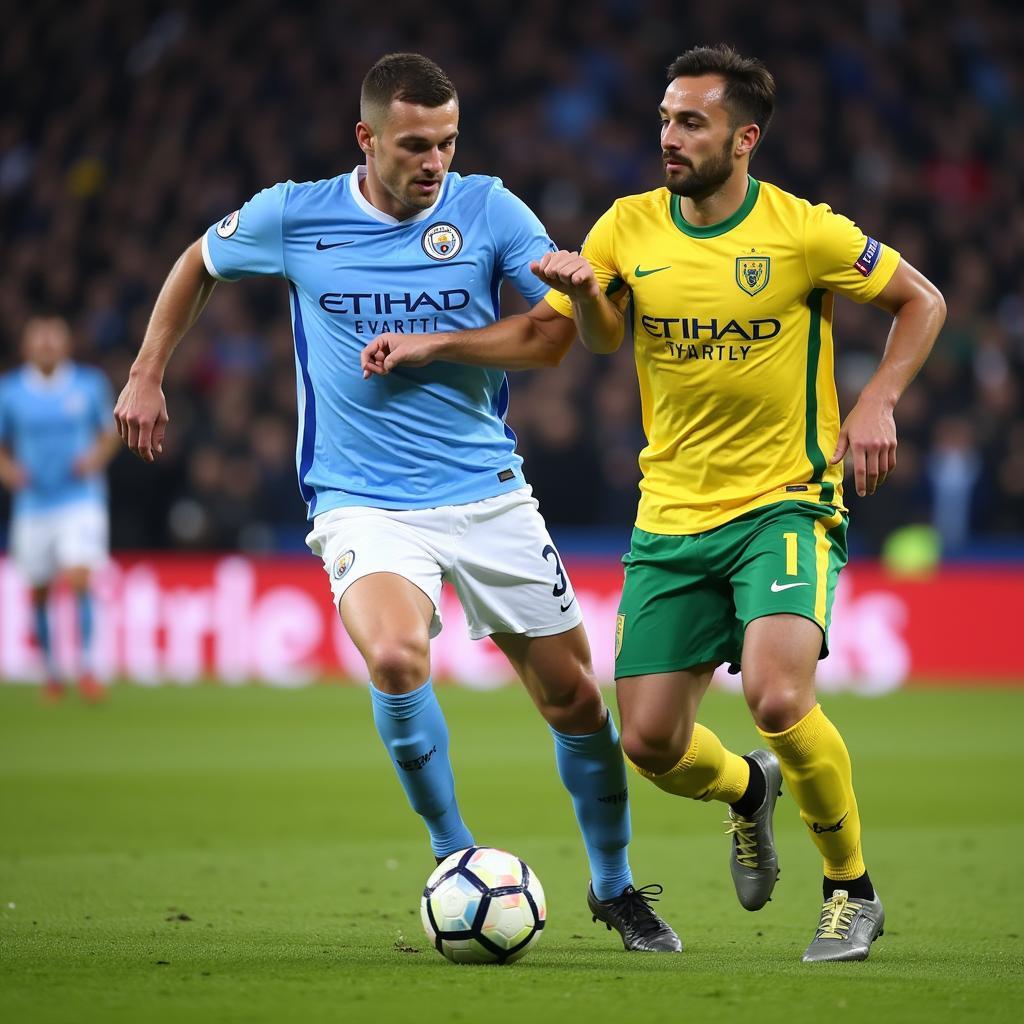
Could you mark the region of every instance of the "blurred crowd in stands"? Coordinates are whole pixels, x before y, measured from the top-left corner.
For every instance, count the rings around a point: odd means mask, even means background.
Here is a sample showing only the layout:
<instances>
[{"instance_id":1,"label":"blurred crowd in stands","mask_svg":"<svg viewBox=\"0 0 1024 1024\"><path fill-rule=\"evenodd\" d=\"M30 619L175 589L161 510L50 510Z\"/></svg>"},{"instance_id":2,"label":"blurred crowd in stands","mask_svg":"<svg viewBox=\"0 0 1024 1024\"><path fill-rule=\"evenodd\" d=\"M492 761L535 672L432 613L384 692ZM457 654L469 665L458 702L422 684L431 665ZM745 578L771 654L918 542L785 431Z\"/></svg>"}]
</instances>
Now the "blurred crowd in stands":
<instances>
[{"instance_id":1,"label":"blurred crowd in stands","mask_svg":"<svg viewBox=\"0 0 1024 1024\"><path fill-rule=\"evenodd\" d=\"M1024 24L1015 2L896 0L811 5L801 0L683 4L670 0L521 1L513 5L454 2L431 6L394 0L379 14L372 5L322 0L301 5L255 0L230 3L83 0L72 6L43 1L9 14L0 44L0 249L0 369L16 363L20 326L33 310L59 311L74 324L78 359L102 366L120 390L163 279L177 255L207 227L267 184L334 176L361 161L353 136L361 77L385 51L412 49L432 56L449 72L461 95L462 129L454 170L497 174L539 214L557 244L574 248L614 198L661 185L657 108L669 60L692 45L723 40L765 60L778 82L778 110L751 172L815 202L827 202L897 249L944 290L950 316L930 361L897 410L900 439L898 471L875 497L853 504L855 550L877 551L887 533L906 523L933 523L950 552L974 543L1024 537ZM295 391L286 286L276 279L217 288L207 310L172 360L166 386L171 422L164 457L153 467L122 454L111 468L114 546L269 549L302 535L304 511L294 479ZM594 358L577 346L558 370L512 375L511 414L531 482L552 525L621 527L633 521L642 435L629 345L611 358ZM845 302L837 305L837 375L846 411L880 358L889 321L880 312Z\"/></svg>"}]
</instances>

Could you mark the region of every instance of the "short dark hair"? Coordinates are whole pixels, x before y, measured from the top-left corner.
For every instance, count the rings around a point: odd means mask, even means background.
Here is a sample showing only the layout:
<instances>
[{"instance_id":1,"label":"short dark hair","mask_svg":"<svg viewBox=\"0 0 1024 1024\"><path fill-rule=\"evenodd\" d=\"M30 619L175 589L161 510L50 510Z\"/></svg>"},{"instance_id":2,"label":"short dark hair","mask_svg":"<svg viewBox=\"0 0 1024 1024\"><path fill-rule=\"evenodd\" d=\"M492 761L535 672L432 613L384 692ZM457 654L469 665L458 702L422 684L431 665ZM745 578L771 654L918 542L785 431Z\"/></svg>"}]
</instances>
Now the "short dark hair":
<instances>
[{"instance_id":1,"label":"short dark hair","mask_svg":"<svg viewBox=\"0 0 1024 1024\"><path fill-rule=\"evenodd\" d=\"M376 127L375 120L381 117L395 99L429 107L437 107L457 98L455 87L442 69L427 57L413 53L391 53L380 58L370 69L363 80L360 98L360 116L362 120Z\"/></svg>"},{"instance_id":2,"label":"short dark hair","mask_svg":"<svg viewBox=\"0 0 1024 1024\"><path fill-rule=\"evenodd\" d=\"M676 58L667 69L669 82L681 76L692 77L708 74L717 74L725 80L726 86L723 102L732 118L733 126L750 123L757 124L763 137L773 114L775 97L775 83L772 75L759 59L743 57L727 43L714 46L694 47Z\"/></svg>"}]
</instances>

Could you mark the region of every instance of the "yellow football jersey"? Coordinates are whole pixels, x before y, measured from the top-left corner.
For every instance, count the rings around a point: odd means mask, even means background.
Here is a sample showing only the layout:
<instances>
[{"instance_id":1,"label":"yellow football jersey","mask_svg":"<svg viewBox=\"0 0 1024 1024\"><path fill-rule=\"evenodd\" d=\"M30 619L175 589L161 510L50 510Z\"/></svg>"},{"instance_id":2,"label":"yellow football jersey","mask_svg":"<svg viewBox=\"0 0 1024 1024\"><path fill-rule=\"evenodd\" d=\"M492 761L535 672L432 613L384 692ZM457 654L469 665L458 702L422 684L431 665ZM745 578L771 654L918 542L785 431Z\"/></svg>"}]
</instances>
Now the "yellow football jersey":
<instances>
[{"instance_id":1,"label":"yellow football jersey","mask_svg":"<svg viewBox=\"0 0 1024 1024\"><path fill-rule=\"evenodd\" d=\"M841 423L834 378L832 323L835 292L862 302L873 300L889 281L899 264L899 253L866 236L849 220L751 177L743 205L725 221L706 227L691 226L682 216L679 198L664 188L618 200L595 224L582 248L603 288L614 297L630 290L635 355L647 445L639 455L643 478L636 526L656 534L692 534L708 530L756 508L786 499L819 501L842 509L842 465L829 466ZM545 298L556 311L571 317L571 301L553 290Z\"/></svg>"}]
</instances>

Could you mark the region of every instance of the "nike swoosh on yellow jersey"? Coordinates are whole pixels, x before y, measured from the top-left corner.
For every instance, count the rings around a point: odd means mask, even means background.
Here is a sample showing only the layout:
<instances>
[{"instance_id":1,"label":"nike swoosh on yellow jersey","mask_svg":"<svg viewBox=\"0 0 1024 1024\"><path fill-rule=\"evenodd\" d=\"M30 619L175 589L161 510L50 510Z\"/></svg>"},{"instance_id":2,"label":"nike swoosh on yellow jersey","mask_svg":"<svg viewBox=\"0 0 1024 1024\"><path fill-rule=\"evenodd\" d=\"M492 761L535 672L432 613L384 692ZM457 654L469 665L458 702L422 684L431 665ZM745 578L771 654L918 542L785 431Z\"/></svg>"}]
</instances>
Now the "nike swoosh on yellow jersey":
<instances>
[{"instance_id":1,"label":"nike swoosh on yellow jersey","mask_svg":"<svg viewBox=\"0 0 1024 1024\"><path fill-rule=\"evenodd\" d=\"M669 269L670 269L670 266L665 266L648 270L642 270L638 264L634 272L636 277L643 277Z\"/></svg>"}]
</instances>

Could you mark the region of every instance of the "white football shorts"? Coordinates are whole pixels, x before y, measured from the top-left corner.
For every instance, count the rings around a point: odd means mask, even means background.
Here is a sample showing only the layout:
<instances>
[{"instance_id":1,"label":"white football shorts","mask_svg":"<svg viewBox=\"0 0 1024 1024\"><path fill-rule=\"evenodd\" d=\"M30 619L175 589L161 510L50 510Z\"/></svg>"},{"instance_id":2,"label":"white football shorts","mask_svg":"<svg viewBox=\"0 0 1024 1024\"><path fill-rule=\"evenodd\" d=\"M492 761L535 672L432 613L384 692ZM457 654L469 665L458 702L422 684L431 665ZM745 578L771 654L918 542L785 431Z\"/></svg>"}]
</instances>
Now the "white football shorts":
<instances>
[{"instance_id":1,"label":"white football shorts","mask_svg":"<svg viewBox=\"0 0 1024 1024\"><path fill-rule=\"evenodd\" d=\"M541 637L568 631L583 620L574 591L529 487L475 502L422 510L400 511L361 507L338 508L316 516L306 543L323 561L337 606L348 587L357 580L375 573L393 573L410 581L426 594L435 608L429 636L441 632L440 601L443 580L453 584L465 613L471 638L479 639L497 632Z\"/></svg>"},{"instance_id":2,"label":"white football shorts","mask_svg":"<svg viewBox=\"0 0 1024 1024\"><path fill-rule=\"evenodd\" d=\"M106 563L109 553L109 525L106 507L94 502L82 502L37 512L23 513L13 517L10 527L10 556L31 586L42 586L54 580L61 571L77 568L98 569Z\"/></svg>"}]
</instances>

